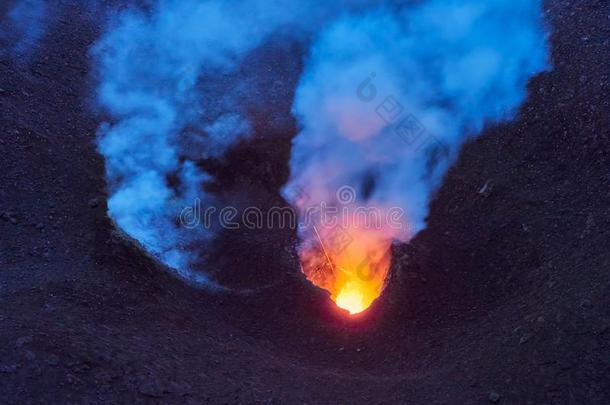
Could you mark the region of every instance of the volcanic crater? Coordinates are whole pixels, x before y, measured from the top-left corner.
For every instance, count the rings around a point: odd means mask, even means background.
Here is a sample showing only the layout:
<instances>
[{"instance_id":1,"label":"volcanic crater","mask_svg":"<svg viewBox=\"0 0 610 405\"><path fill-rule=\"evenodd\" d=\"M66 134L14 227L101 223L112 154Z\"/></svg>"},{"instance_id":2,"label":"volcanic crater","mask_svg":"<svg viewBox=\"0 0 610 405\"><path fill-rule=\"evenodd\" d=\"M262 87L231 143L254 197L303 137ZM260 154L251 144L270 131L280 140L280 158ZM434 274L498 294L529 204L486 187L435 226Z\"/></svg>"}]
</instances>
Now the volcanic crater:
<instances>
[{"instance_id":1,"label":"volcanic crater","mask_svg":"<svg viewBox=\"0 0 610 405\"><path fill-rule=\"evenodd\" d=\"M608 71L610 10L606 1L545 1L544 16L551 28L552 69L530 80L527 99L513 121L487 127L481 137L467 143L433 199L425 229L407 244L393 244L391 268L382 294L367 310L351 316L332 302L328 292L311 284L300 270L296 229L221 229L207 246L188 246L206 251L200 264L224 289L208 289L182 281L117 228L107 214L107 188L103 159L96 150L96 132L106 117L90 105L96 79L89 52L104 26L93 11L67 0L52 17L54 34L45 36L28 61L0 57L1 152L0 235L2 274L0 281L0 395L4 403L420 403L432 404L519 403L608 403L610 399L610 271L610 191L610 116ZM265 102L247 112L255 135L234 145L223 158L198 161L212 176L205 189L236 206L288 206L280 191L288 179L291 142L299 127L289 113L301 65L298 46L258 47L238 75L251 76ZM263 74L268 64L285 66L282 78Z\"/></svg>"}]
</instances>

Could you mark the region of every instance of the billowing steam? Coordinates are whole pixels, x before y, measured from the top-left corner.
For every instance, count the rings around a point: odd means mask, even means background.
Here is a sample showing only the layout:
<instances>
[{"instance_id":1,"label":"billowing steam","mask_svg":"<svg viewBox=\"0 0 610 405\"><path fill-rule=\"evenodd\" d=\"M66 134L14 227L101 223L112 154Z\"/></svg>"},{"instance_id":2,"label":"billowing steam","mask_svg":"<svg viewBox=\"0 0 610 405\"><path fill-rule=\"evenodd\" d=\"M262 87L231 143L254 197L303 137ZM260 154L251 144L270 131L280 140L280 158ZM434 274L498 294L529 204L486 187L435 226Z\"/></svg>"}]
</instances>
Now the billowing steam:
<instances>
[{"instance_id":1,"label":"billowing steam","mask_svg":"<svg viewBox=\"0 0 610 405\"><path fill-rule=\"evenodd\" d=\"M540 19L539 2L529 0L457 1L435 0L398 11L380 8L365 14L343 16L321 33L312 47L307 65L297 92L293 110L304 128L294 141L291 181L306 189L315 202L332 200L337 189L346 184L356 188L360 196L369 195L367 201L404 207L413 231L423 228L430 197L464 140L479 133L485 123L511 118L526 95L526 85L529 78L547 67L547 49ZM374 183L372 190L364 193L369 181Z\"/></svg>"},{"instance_id":2,"label":"billowing steam","mask_svg":"<svg viewBox=\"0 0 610 405\"><path fill-rule=\"evenodd\" d=\"M293 110L303 128L294 141L291 164L292 176L284 194L303 212L325 202L341 206L336 191L346 185L354 189L358 198L350 204L350 212L363 207L401 207L405 213L400 231L390 224L374 228L361 221L339 230L320 221L312 228L302 228L300 253L306 275L315 283L329 290L339 305L355 313L366 308L379 293L389 266L388 251L392 240L407 240L424 227L430 199L465 140L480 133L485 124L510 119L526 96L526 87L529 77L547 68L547 45L540 14L540 2L530 0L431 0L403 8L379 7L364 13L345 14L320 32L312 46L296 95ZM294 189L305 190L309 199L295 201L291 194ZM344 243L336 244L337 232L342 232Z\"/></svg>"},{"instance_id":3,"label":"billowing steam","mask_svg":"<svg viewBox=\"0 0 610 405\"><path fill-rule=\"evenodd\" d=\"M185 0L181 1L160 1L149 11L130 10L121 14L94 49L94 55L99 61L100 79L99 102L114 119L99 130L99 150L105 156L110 195L108 202L109 214L126 233L140 242L146 249L186 278L204 284L213 284L201 273L192 270L200 260L201 248L209 237L209 231L201 227L184 227L176 222L182 211L197 198L205 205L213 204L213 196L203 194L202 184L209 176L195 163L201 159L220 156L237 141L250 135L250 125L244 113L248 100L237 96L246 84L237 79L227 86L213 86L214 78L233 73L248 53L265 42L275 40L274 33L283 41L289 39L300 40L340 10L350 9L348 2L337 2L332 6L320 7L315 1L301 1L293 3L252 0L238 2Z\"/></svg>"},{"instance_id":4,"label":"billowing steam","mask_svg":"<svg viewBox=\"0 0 610 405\"><path fill-rule=\"evenodd\" d=\"M154 255L188 279L208 285L214 284L203 273L194 271L207 240L212 236L207 229L180 226L176 218L197 198L213 205L215 196L203 193L202 185L209 177L196 162L209 157L221 157L234 143L251 135L246 103L266 101L239 97L249 83L235 75L221 85L213 84L239 70L245 56L268 41L296 41L308 50L293 109L302 129L293 144L290 181L283 193L303 217L309 208L323 204L340 206L352 222L343 230L352 242L339 255L327 246L333 230L318 219L300 231L302 243L300 251L306 273L317 266L321 253L332 269L323 271L321 284L338 301L359 301L354 273L375 284L366 295L377 297L389 266L388 247L394 240L406 241L424 226L430 199L466 138L477 135L485 124L511 118L526 95L527 80L547 66L546 36L541 24L539 0L431 0L400 7L391 2L357 0L336 2L246 0L238 2L220 1L159 1L146 11L130 10L120 13L92 52L99 63L99 102L112 119L99 130L99 150L105 157L110 194L109 213L119 226ZM382 225L363 231L359 208L376 208L384 215L399 207L403 213L399 227ZM349 185L355 196L347 202L340 200L336 190Z\"/></svg>"}]
</instances>

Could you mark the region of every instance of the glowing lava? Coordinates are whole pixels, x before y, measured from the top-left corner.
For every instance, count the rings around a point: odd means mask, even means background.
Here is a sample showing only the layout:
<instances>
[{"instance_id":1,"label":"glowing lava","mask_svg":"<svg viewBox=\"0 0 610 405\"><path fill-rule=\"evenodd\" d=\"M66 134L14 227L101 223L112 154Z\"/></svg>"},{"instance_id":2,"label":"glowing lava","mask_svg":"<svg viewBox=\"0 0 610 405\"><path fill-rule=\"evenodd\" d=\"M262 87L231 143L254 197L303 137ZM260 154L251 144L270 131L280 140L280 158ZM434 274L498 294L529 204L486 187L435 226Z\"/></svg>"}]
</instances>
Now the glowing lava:
<instances>
[{"instance_id":1,"label":"glowing lava","mask_svg":"<svg viewBox=\"0 0 610 405\"><path fill-rule=\"evenodd\" d=\"M348 311L352 315L359 313L363 311L369 306L365 304L365 298L363 294L361 289L354 283L350 282L343 287L337 295L335 299L337 306Z\"/></svg>"},{"instance_id":2,"label":"glowing lava","mask_svg":"<svg viewBox=\"0 0 610 405\"><path fill-rule=\"evenodd\" d=\"M321 229L315 228L315 234L318 244L314 241L300 251L300 256L303 270L308 280L319 287L329 291L332 299L338 307L346 310L352 315L359 313L367 309L379 296L383 290L390 266L391 260L390 249L392 237L387 231L376 229L343 228ZM340 231L344 235L337 235ZM336 240L343 239L342 243Z\"/></svg>"}]
</instances>

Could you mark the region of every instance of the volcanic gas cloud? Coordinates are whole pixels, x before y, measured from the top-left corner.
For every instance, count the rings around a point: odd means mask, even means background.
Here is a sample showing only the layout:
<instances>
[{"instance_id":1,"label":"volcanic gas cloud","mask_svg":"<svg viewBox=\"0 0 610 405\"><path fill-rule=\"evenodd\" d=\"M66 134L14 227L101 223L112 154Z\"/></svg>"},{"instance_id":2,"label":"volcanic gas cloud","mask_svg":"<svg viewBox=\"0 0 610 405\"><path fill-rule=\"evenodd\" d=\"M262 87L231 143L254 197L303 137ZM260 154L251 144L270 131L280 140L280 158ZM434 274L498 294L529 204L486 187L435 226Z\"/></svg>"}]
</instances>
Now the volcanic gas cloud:
<instances>
[{"instance_id":1,"label":"volcanic gas cloud","mask_svg":"<svg viewBox=\"0 0 610 405\"><path fill-rule=\"evenodd\" d=\"M485 124L510 118L525 97L528 78L547 67L547 51L538 2L525 0L461 1L433 0L402 8L376 7L362 13L344 14L318 34L311 47L294 103L294 112L303 128L294 140L291 164L292 177L284 192L302 214L322 203L341 207L342 201L336 191L348 185L356 193L348 211L338 209L338 215L354 216L354 211L362 208L386 211L396 206L404 210L404 217L377 215L385 224L340 219L338 224L314 217L312 226L301 229L300 255L307 278L329 292L337 304L353 313L361 312L379 295L390 266L389 248L394 240L406 241L424 227L429 200L465 140L478 134Z\"/></svg>"},{"instance_id":2,"label":"volcanic gas cloud","mask_svg":"<svg viewBox=\"0 0 610 405\"><path fill-rule=\"evenodd\" d=\"M548 67L546 38L539 0L431 0L400 6L391 1L316 1L274 2L263 0L234 1L158 1L147 11L129 10L118 14L92 53L99 66L99 102L112 119L99 130L99 149L106 159L110 215L122 229L180 275L210 286L215 282L195 265L213 234L205 229L185 229L176 221L181 209L197 198L213 204L215 195L203 192L201 185L209 176L195 161L210 156L220 156L237 141L252 134L247 116L248 104L265 101L241 96L250 84L246 81L214 86L214 78L243 69L244 56L269 42L298 43L303 50L304 64L292 109L301 129L294 139L290 163L291 177L281 193L297 210L301 220L299 253L304 273L311 282L327 290L336 304L354 314L365 310L382 291L391 264L390 247L396 241L405 242L424 227L429 201L464 140L479 134L486 124L512 118L526 96L527 79Z\"/></svg>"}]
</instances>

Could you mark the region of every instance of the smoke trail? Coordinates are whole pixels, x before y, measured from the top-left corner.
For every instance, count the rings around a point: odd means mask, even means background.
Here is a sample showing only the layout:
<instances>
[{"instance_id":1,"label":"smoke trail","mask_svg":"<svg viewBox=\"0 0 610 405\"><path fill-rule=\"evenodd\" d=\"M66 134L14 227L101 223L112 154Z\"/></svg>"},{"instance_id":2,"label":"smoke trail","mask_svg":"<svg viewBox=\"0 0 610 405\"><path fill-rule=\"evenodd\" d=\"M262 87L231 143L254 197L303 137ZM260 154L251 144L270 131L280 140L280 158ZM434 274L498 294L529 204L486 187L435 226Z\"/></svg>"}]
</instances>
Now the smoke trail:
<instances>
[{"instance_id":1,"label":"smoke trail","mask_svg":"<svg viewBox=\"0 0 610 405\"><path fill-rule=\"evenodd\" d=\"M253 0L239 2L186 0L182 1L158 1L148 13L134 9L121 13L92 52L99 63L100 82L98 100L113 120L99 129L99 150L105 158L110 195L108 202L109 214L120 227L150 252L185 278L203 284L213 283L201 272L196 270L202 259L202 247L211 236L209 231L197 225L200 213L195 206L187 215L187 228L177 223L177 219L196 198L201 199L203 206L214 204L214 196L203 193L202 185L210 177L196 164L199 160L211 157L221 157L231 145L249 136L251 132L244 104L262 101L238 96L249 83L236 73L245 55L267 41L282 40L300 40L338 12L353 7L345 2L338 2L332 7L319 7L314 0L291 3ZM230 84L217 85L221 76Z\"/></svg>"},{"instance_id":2,"label":"smoke trail","mask_svg":"<svg viewBox=\"0 0 610 405\"><path fill-rule=\"evenodd\" d=\"M336 190L345 185L353 187L359 197L352 205L370 207L402 207L406 215L402 231L377 232L372 250L387 249L393 239L406 241L424 227L429 201L465 140L480 133L485 124L510 119L526 96L526 83L531 76L547 68L547 44L540 13L540 2L529 0L432 0L399 9L380 7L361 13L352 13L341 17L320 33L311 48L307 64L297 91L293 109L303 129L294 140L291 162L291 179L283 194L299 208L302 215L308 209L324 201L337 203ZM314 235L311 229L301 229L301 258L305 263L312 262L312 245L331 242L323 224L318 223L321 235ZM305 203L299 202L290 194L294 188L306 190L309 198ZM362 257L361 248L353 244L352 254ZM331 255L332 261L341 261L343 255ZM363 236L348 229L354 238Z\"/></svg>"},{"instance_id":3,"label":"smoke trail","mask_svg":"<svg viewBox=\"0 0 610 405\"><path fill-rule=\"evenodd\" d=\"M527 79L546 67L546 46L536 1L495 0L481 4L472 0L434 0L400 8L363 0L320 5L314 0L292 3L249 0L239 2L186 0L157 2L146 12L133 9L121 12L92 52L99 65L100 82L98 100L112 119L99 129L99 150L105 157L110 196L108 213L124 231L185 278L204 284L213 283L198 269L203 245L213 236L207 229L180 226L177 219L196 197L211 205L215 196L201 192L210 177L197 162L210 157L220 157L235 143L252 135L246 105L257 101L252 97L239 97L250 83L237 73L246 55L265 43L276 41L297 41L305 45L314 38L294 102L294 111L303 129L295 139L291 164L292 176L284 194L301 211L323 202L336 202L335 190L346 184L354 187L359 199L351 203L349 216L357 217L356 206L377 207L386 212L396 205L406 212L403 229L384 228L359 237L382 250L392 240L407 240L425 225L428 202L465 139L480 132L484 124L510 118L525 96ZM303 205L289 191L295 188L304 189L310 198ZM301 230L302 250L312 242L311 228ZM190 219L196 222L198 213L192 210ZM321 237L326 239L326 229L320 225ZM387 263L387 258L377 257L376 263Z\"/></svg>"}]
</instances>

